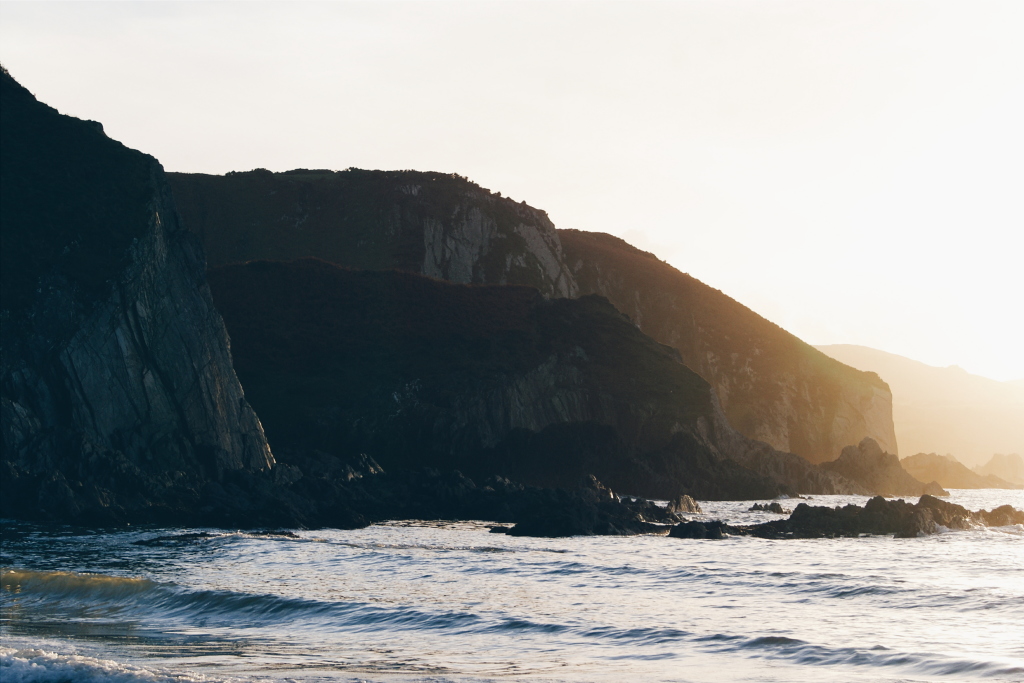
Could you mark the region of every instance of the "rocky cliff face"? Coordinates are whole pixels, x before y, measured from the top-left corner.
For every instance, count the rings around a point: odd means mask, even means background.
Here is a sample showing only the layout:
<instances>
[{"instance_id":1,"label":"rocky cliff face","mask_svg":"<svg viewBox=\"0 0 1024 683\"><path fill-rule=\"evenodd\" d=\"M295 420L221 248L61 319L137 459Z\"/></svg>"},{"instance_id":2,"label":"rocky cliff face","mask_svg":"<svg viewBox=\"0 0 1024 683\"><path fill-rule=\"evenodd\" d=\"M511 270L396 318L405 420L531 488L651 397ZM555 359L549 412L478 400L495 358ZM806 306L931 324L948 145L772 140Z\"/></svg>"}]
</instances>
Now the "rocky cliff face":
<instances>
[{"instance_id":1,"label":"rocky cliff face","mask_svg":"<svg viewBox=\"0 0 1024 683\"><path fill-rule=\"evenodd\" d=\"M655 340L678 349L683 361L714 386L729 422L745 436L767 443L779 450L795 453L815 463L832 460L846 444L856 443L868 435L889 452L896 453L891 394L887 385L874 374L857 371L830 358L720 292L675 269L653 256L609 235L566 230L559 231L565 256L582 293L601 293Z\"/></svg>"},{"instance_id":2,"label":"rocky cliff face","mask_svg":"<svg viewBox=\"0 0 1024 683\"><path fill-rule=\"evenodd\" d=\"M115 521L124 510L151 510L153 519L196 504L200 487L228 471L267 469L274 463L259 421L247 402L233 370L226 331L205 284L205 264L199 240L180 225L162 169L155 160L105 137L99 124L64 116L39 102L5 72L0 77L2 89L2 222L3 293L0 359L3 513L101 521Z\"/></svg>"},{"instance_id":3,"label":"rocky cliff face","mask_svg":"<svg viewBox=\"0 0 1024 683\"><path fill-rule=\"evenodd\" d=\"M311 259L292 262L256 262L210 270L211 289L233 338L236 368L280 461L318 451L342 458L365 452L391 471L421 466L458 469L475 478L500 475L539 486L569 486L588 473L620 491L669 499L684 494L706 499L769 497L782 492L860 492L840 476L818 471L803 459L751 441L732 430L718 408L710 385L679 362L677 352L648 338L600 296L546 300L530 287L459 286L400 272L351 271Z\"/></svg>"},{"instance_id":4,"label":"rocky cliff face","mask_svg":"<svg viewBox=\"0 0 1024 683\"><path fill-rule=\"evenodd\" d=\"M202 238L211 267L260 259L282 260L315 257L343 266L368 269L395 268L457 283L522 284L535 287L545 296L565 297L577 295L576 284L565 265L555 228L544 212L492 193L460 177L437 173L368 171L353 169L339 172L298 170L279 174L261 170L217 176L198 174L168 174L186 225Z\"/></svg>"}]
</instances>

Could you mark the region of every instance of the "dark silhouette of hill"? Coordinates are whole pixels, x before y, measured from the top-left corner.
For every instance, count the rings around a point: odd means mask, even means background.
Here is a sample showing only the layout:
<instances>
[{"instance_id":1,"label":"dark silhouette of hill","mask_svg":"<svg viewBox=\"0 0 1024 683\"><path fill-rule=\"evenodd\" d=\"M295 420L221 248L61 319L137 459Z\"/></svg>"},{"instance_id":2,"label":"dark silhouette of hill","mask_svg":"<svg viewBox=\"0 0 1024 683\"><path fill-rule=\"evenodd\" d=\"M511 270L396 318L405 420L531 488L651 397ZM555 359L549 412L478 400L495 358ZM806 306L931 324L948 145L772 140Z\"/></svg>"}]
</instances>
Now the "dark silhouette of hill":
<instances>
[{"instance_id":1,"label":"dark silhouette of hill","mask_svg":"<svg viewBox=\"0 0 1024 683\"><path fill-rule=\"evenodd\" d=\"M1014 484L1024 485L1024 458L1015 453L1007 454L996 453L985 464L974 468L975 473L985 476L995 476Z\"/></svg>"},{"instance_id":2,"label":"dark silhouette of hill","mask_svg":"<svg viewBox=\"0 0 1024 683\"><path fill-rule=\"evenodd\" d=\"M1001 382L969 373L960 367L935 367L901 356L863 346L851 345L830 345L817 348L844 363L863 370L876 372L889 384L893 393L893 413L897 438L905 453L949 453L968 466L978 466L995 453L1024 452L1024 387L1010 382Z\"/></svg>"},{"instance_id":3,"label":"dark silhouette of hill","mask_svg":"<svg viewBox=\"0 0 1024 683\"><path fill-rule=\"evenodd\" d=\"M744 439L729 427L718 411L709 384L678 361L677 352L648 338L600 296L547 300L528 287L456 285L397 271L354 271L309 258L293 262L255 262L212 269L208 279L231 335L236 368L279 460L287 463L291 453L320 451L344 457L363 451L379 461L386 470L425 466L458 469L475 478L498 474L536 485L565 486L591 473L615 489L653 497L670 498L684 493L707 499L765 497L785 490L846 491L842 478L825 476L799 458Z\"/></svg>"},{"instance_id":4,"label":"dark silhouette of hill","mask_svg":"<svg viewBox=\"0 0 1024 683\"><path fill-rule=\"evenodd\" d=\"M678 349L684 362L714 386L730 423L743 434L817 462L833 461L844 447L870 435L887 452L896 453L888 386L874 374L858 371L834 360L722 293L614 236L570 230L558 230L565 255L581 293L601 293L655 340Z\"/></svg>"},{"instance_id":5,"label":"dark silhouette of hill","mask_svg":"<svg viewBox=\"0 0 1024 683\"><path fill-rule=\"evenodd\" d=\"M993 475L981 475L969 469L952 456L932 453L919 453L901 460L900 464L911 475L921 481L935 481L944 488L977 489L990 488L1011 489L1022 488L1021 485L1011 483Z\"/></svg>"}]
</instances>

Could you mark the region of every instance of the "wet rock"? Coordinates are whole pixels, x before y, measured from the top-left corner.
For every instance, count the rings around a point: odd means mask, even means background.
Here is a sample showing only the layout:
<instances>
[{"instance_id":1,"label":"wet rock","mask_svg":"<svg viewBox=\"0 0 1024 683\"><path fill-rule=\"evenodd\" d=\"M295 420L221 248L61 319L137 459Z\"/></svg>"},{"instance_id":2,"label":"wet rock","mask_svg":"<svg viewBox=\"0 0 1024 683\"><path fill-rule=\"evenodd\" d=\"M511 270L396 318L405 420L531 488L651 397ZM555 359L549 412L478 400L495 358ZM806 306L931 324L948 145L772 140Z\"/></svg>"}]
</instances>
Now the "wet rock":
<instances>
[{"instance_id":1,"label":"wet rock","mask_svg":"<svg viewBox=\"0 0 1024 683\"><path fill-rule=\"evenodd\" d=\"M751 512L758 511L769 512L777 514L789 514L792 512L784 508L777 502L772 502L764 504L756 503L747 510Z\"/></svg>"},{"instance_id":2,"label":"wet rock","mask_svg":"<svg viewBox=\"0 0 1024 683\"><path fill-rule=\"evenodd\" d=\"M698 502L688 495L682 495L675 498L670 501L667 508L669 512L680 514L702 514L703 512Z\"/></svg>"}]
</instances>

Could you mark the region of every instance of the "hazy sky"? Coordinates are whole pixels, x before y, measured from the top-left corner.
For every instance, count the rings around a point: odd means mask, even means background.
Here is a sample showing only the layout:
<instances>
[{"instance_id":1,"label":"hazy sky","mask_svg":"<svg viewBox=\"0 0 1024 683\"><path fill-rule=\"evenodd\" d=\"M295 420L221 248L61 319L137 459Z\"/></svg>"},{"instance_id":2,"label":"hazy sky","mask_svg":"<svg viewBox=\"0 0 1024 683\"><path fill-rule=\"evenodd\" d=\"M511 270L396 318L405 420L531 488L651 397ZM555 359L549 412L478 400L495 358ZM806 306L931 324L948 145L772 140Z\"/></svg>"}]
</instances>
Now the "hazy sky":
<instances>
[{"instance_id":1,"label":"hazy sky","mask_svg":"<svg viewBox=\"0 0 1024 683\"><path fill-rule=\"evenodd\" d=\"M721 290L810 342L863 344L937 365L955 365L1000 380L1024 375L1024 2L702 0L652 3L539 2L203 3L0 3L0 61L39 98L65 113L102 121L109 135L159 158L168 170L222 173L230 170L355 167L452 171L547 211L558 227L613 232Z\"/></svg>"}]
</instances>

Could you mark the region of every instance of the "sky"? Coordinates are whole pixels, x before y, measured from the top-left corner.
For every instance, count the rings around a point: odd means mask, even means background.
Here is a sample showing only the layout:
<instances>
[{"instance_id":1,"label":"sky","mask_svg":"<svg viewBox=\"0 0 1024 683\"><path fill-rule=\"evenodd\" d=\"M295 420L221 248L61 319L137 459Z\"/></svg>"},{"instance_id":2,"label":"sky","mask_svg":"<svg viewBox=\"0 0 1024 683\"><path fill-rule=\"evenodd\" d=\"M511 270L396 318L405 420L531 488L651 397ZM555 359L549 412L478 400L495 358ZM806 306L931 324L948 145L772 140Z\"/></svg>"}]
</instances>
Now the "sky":
<instances>
[{"instance_id":1,"label":"sky","mask_svg":"<svg viewBox=\"0 0 1024 683\"><path fill-rule=\"evenodd\" d=\"M60 112L103 122L109 136L156 156L168 170L215 173L256 168L413 169L459 173L485 187L547 211L557 227L614 233L729 295L812 344L862 344L938 366L954 365L997 380L1024 379L1024 41L1024 2L1013 1L868 0L699 0L668 2L467 2L366 2L272 3L135 2L91 3L0 2L0 61L24 86Z\"/></svg>"}]
</instances>

